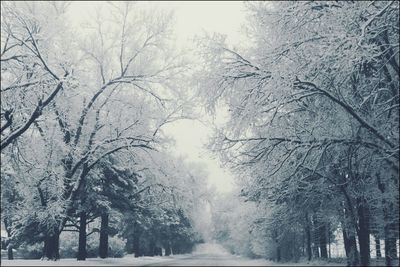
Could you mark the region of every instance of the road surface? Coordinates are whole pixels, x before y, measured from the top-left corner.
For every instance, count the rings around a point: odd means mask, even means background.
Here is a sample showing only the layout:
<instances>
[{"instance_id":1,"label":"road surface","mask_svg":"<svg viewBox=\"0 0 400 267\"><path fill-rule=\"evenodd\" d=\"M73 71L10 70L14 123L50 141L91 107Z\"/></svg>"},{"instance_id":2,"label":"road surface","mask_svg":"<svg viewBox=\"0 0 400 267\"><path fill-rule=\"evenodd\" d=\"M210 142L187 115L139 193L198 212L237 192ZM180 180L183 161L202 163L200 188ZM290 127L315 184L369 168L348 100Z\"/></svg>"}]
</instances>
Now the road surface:
<instances>
[{"instance_id":1,"label":"road surface","mask_svg":"<svg viewBox=\"0 0 400 267\"><path fill-rule=\"evenodd\" d=\"M209 255L190 255L190 256L167 260L161 262L145 264L141 266L263 266L270 265L273 263L268 263L264 261L250 260L237 257L233 256Z\"/></svg>"},{"instance_id":2,"label":"road surface","mask_svg":"<svg viewBox=\"0 0 400 267\"><path fill-rule=\"evenodd\" d=\"M263 260L253 260L233 255L228 252L221 246L217 244L199 244L196 248L193 254L187 255L177 256L170 259L166 259L160 262L149 263L142 266L260 266L271 265L274 263Z\"/></svg>"}]
</instances>

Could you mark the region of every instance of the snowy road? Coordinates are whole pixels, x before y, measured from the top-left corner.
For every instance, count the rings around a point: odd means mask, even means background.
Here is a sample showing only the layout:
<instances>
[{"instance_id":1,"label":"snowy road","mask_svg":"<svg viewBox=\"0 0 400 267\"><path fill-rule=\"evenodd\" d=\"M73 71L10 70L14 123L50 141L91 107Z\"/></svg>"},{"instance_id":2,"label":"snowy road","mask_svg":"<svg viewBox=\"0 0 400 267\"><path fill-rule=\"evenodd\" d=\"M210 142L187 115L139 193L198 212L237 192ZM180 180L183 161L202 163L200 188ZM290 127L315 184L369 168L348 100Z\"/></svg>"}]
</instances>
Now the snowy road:
<instances>
[{"instance_id":1,"label":"snowy road","mask_svg":"<svg viewBox=\"0 0 400 267\"><path fill-rule=\"evenodd\" d=\"M150 263L142 266L260 266L273 265L273 263L262 260L255 260L245 259L233 256L209 255L191 255L184 258L180 258L168 260L156 263Z\"/></svg>"},{"instance_id":2,"label":"snowy road","mask_svg":"<svg viewBox=\"0 0 400 267\"><path fill-rule=\"evenodd\" d=\"M23 260L1 260L1 266L260 266L273 265L273 262L262 260L254 260L233 255L228 252L221 246L217 244L199 244L192 254L168 256L169 257L144 257L134 258L133 255L128 255L123 258L110 258L106 259L90 258L85 261L76 261L76 259L62 259L59 261Z\"/></svg>"},{"instance_id":3,"label":"snowy road","mask_svg":"<svg viewBox=\"0 0 400 267\"><path fill-rule=\"evenodd\" d=\"M75 259L62 259L59 261L23 260L1 260L1 266L277 266L282 265L275 262L269 261L262 259L257 260L233 255L228 252L221 246L217 244L199 244L192 254L168 256L169 257L144 257L134 258L133 255L128 255L123 258L110 258L106 259L90 258L85 261L78 261ZM311 262L306 264L313 266L329 265L321 262ZM296 263L290 264L286 263L285 266L293 266L306 265L303 263ZM333 266L336 264L329 264Z\"/></svg>"},{"instance_id":4,"label":"snowy road","mask_svg":"<svg viewBox=\"0 0 400 267\"><path fill-rule=\"evenodd\" d=\"M233 255L228 252L221 246L217 244L199 244L193 253L194 254L178 256L174 258L159 262L146 264L143 266L260 266L273 265L273 263L265 260L254 260Z\"/></svg>"}]
</instances>

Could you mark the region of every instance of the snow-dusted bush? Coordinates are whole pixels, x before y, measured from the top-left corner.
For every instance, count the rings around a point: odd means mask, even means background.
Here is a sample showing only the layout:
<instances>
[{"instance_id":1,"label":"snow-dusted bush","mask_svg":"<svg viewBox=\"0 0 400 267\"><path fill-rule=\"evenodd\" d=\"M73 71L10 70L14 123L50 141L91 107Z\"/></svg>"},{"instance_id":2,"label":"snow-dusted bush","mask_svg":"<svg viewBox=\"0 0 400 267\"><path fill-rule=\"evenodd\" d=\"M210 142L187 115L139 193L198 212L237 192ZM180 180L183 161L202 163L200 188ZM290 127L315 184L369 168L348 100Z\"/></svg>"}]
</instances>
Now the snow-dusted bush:
<instances>
[{"instance_id":1,"label":"snow-dusted bush","mask_svg":"<svg viewBox=\"0 0 400 267\"><path fill-rule=\"evenodd\" d=\"M60 256L63 258L75 258L78 250L78 233L74 232L63 232L60 237Z\"/></svg>"},{"instance_id":2,"label":"snow-dusted bush","mask_svg":"<svg viewBox=\"0 0 400 267\"><path fill-rule=\"evenodd\" d=\"M112 236L114 237L109 237L109 255L110 257L119 258L124 256L125 255L125 251L124 249L126 245L126 240L118 237L116 236Z\"/></svg>"},{"instance_id":3,"label":"snow-dusted bush","mask_svg":"<svg viewBox=\"0 0 400 267\"><path fill-rule=\"evenodd\" d=\"M35 244L25 244L21 246L17 249L16 256L17 258L30 259L40 259L42 256L43 244L41 243L37 243Z\"/></svg>"},{"instance_id":4,"label":"snow-dusted bush","mask_svg":"<svg viewBox=\"0 0 400 267\"><path fill-rule=\"evenodd\" d=\"M78 241L79 235L75 232L63 232L60 237L60 256L63 258L73 258L77 256L78 248ZM109 236L109 257L119 258L125 255L124 249L127 241L116 236ZM87 253L87 257L90 258L98 257L99 245L99 233L93 233L87 237L87 243L86 247Z\"/></svg>"}]
</instances>

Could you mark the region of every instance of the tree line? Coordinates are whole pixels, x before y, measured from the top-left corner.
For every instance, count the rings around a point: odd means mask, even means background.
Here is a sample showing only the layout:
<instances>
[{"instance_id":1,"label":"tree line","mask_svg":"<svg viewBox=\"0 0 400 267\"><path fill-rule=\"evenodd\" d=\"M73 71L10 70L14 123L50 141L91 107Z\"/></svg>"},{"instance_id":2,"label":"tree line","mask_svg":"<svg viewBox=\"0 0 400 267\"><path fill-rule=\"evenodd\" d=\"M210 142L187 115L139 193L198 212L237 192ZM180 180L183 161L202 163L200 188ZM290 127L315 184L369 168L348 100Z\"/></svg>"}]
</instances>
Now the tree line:
<instances>
[{"instance_id":1,"label":"tree line","mask_svg":"<svg viewBox=\"0 0 400 267\"><path fill-rule=\"evenodd\" d=\"M225 109L229 112L228 121L216 129L211 148L238 174L241 191L237 193L241 200L235 207L220 205L224 214L214 213L215 221L228 223L215 229L216 236L230 246L234 252L267 257L277 260L296 260L304 254L308 260L319 257L327 258L330 244L339 231L343 237L348 266L371 266L371 237L375 238L377 258L381 257L381 245L383 240L386 266L396 265L398 254L396 243L399 239L399 35L399 2L383 1L377 2L289 1L287 2L247 3L248 22L245 26L249 45L233 47L226 42L226 36L215 34L198 40L205 67L199 75L201 83L200 94L209 111ZM245 229L245 234L238 236L239 229ZM237 218L241 213L249 215ZM229 224L231 218L234 224Z\"/></svg>"}]
</instances>

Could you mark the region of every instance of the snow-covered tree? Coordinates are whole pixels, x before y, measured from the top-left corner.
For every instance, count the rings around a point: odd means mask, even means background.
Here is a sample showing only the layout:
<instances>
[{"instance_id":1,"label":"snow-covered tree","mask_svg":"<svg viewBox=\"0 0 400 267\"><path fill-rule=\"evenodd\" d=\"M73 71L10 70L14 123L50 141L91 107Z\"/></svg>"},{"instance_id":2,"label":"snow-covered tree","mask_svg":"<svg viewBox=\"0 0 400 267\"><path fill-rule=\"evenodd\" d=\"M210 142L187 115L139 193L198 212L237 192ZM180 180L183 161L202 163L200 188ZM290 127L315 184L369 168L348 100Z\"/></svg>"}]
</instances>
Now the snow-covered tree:
<instances>
[{"instance_id":1,"label":"snow-covered tree","mask_svg":"<svg viewBox=\"0 0 400 267\"><path fill-rule=\"evenodd\" d=\"M297 190L302 190L303 197L322 201L327 197L336 200L335 209L343 202L345 206L346 222L343 226L353 241L356 235L360 246L360 263L368 266L370 257L369 240L369 221L373 216L368 210L379 208L385 210L386 218L380 227L385 229L386 260L389 265L396 256L395 240L399 230L393 225L399 218L388 214L398 214L399 192L388 188L397 188L399 168L399 133L398 46L396 40L398 33L397 23L399 14L397 2L289 2L248 3L249 16L248 37L254 44L248 48L232 48L225 44L224 36L216 35L199 40L205 66L201 79L200 93L212 112L218 104L226 105L230 113L230 120L216 132L213 148L244 177L249 174L249 181L245 183L244 193L250 200L276 202L285 205L296 202ZM353 252L348 255L351 264L358 264L356 242L351 242ZM370 199L372 191L381 201ZM304 206L299 212L304 214L309 207ZM382 194L377 193L383 187Z\"/></svg>"},{"instance_id":2,"label":"snow-covered tree","mask_svg":"<svg viewBox=\"0 0 400 267\"><path fill-rule=\"evenodd\" d=\"M1 150L14 143L16 139L29 130L43 113L48 111L50 106L63 90L68 90L74 87L74 81L72 73L76 59L72 53L66 52L73 50L73 41L67 37L70 33L66 26L65 13L68 3L40 3L26 2L22 3L10 2L2 2L1 7L2 12L1 21L1 73L2 77L1 90L2 99L1 104Z\"/></svg>"},{"instance_id":3,"label":"snow-covered tree","mask_svg":"<svg viewBox=\"0 0 400 267\"><path fill-rule=\"evenodd\" d=\"M21 187L23 200L18 207L18 216L22 218L15 228L15 235L23 236L35 228L37 240L44 240L44 258L58 259L59 235L75 211L84 189L97 175L100 163L105 164L107 158L113 155L128 153L134 158L138 150L153 150L160 147L163 136L161 127L165 124L186 116L181 112L186 100L180 92L181 77L185 67L182 56L173 46L170 20L171 16L160 11L150 11L137 3L109 3L110 20L102 20L100 11L96 20L88 26L85 36L70 34L60 28L52 27L49 18L55 12L64 12L67 6L47 3L4 4L4 30L9 39L4 41L4 52L11 57L4 60L8 63L17 65L2 68L2 75L10 81L4 84L6 93L18 89L21 96L10 93L2 101L2 124L2 136L2 152L7 157L14 153L16 158L25 160L10 165L18 175L16 179L25 183ZM10 113L14 107L25 111L17 116ZM33 61L27 75L24 66ZM58 90L47 93L53 83ZM34 99L49 94L52 99ZM67 19L55 16L54 20L67 21ZM108 171L118 166L108 165ZM18 135L14 134L13 127L17 127ZM21 49L28 54L18 55ZM32 203L37 206L37 210L32 210ZM21 60L29 57L28 63ZM81 215L85 215L85 211L81 209ZM32 92L32 88L41 92ZM47 112L41 112L45 106Z\"/></svg>"}]
</instances>

